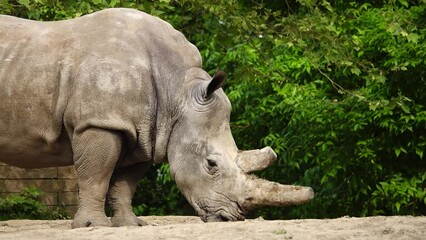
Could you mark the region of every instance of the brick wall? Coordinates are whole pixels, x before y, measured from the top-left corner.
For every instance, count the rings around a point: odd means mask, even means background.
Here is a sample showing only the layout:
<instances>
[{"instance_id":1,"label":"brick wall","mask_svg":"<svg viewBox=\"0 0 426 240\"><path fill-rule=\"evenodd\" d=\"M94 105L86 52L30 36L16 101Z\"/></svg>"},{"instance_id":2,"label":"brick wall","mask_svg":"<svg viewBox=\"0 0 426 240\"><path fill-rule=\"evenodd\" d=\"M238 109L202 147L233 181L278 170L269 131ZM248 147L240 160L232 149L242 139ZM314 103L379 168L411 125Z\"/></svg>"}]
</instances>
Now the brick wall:
<instances>
[{"instance_id":1,"label":"brick wall","mask_svg":"<svg viewBox=\"0 0 426 240\"><path fill-rule=\"evenodd\" d=\"M9 194L19 192L28 187L35 187L43 191L45 193L41 200L48 206L65 206L66 210L72 215L74 215L77 207L78 195L77 193L78 189L75 176L75 171L73 166L67 167L61 167L37 169L23 169L0 163L0 197L3 197Z\"/></svg>"}]
</instances>

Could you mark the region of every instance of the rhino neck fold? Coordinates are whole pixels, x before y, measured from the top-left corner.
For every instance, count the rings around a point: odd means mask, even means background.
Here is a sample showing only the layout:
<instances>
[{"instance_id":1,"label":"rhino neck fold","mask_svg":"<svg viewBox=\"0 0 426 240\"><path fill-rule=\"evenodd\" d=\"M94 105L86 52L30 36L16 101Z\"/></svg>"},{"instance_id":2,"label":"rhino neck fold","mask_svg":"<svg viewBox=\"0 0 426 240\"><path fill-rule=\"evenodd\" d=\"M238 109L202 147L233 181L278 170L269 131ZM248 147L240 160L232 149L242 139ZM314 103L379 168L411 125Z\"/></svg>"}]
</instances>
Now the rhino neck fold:
<instances>
[{"instance_id":1,"label":"rhino neck fold","mask_svg":"<svg viewBox=\"0 0 426 240\"><path fill-rule=\"evenodd\" d=\"M155 122L154 131L152 136L153 142L152 150L154 163L160 163L167 162L167 148L170 136L174 125L178 118L181 106L180 107L181 100L178 96L182 96L182 91L183 81L179 82L168 79L164 80L164 74L162 78L154 78L154 92L156 109L155 116ZM175 73L174 77L177 79L183 79L184 74Z\"/></svg>"},{"instance_id":2,"label":"rhino neck fold","mask_svg":"<svg viewBox=\"0 0 426 240\"><path fill-rule=\"evenodd\" d=\"M150 67L151 77L153 85L153 93L155 105L155 115L154 119L155 123L154 129L151 133L152 145L152 157L155 163L167 162L167 147L171 132L181 110L186 97L185 88L186 80L185 78L187 70L193 67L200 68L202 64L201 57L196 47L187 41L182 34L174 31L174 37L176 41L172 42L164 42L161 36L157 39L157 35L162 35L162 31L155 31L150 39L148 44L150 47L148 53L150 61ZM166 44L158 44L159 42Z\"/></svg>"}]
</instances>

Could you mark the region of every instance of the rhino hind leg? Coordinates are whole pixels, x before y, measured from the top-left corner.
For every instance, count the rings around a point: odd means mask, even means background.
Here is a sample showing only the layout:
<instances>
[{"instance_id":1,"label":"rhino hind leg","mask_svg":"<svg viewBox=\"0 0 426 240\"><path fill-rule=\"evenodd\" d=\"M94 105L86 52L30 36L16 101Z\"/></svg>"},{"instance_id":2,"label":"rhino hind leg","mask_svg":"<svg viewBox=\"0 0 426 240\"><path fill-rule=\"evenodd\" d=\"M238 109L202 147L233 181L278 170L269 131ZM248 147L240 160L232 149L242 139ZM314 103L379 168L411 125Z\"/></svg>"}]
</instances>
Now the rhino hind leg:
<instances>
[{"instance_id":1,"label":"rhino hind leg","mask_svg":"<svg viewBox=\"0 0 426 240\"><path fill-rule=\"evenodd\" d=\"M108 190L109 182L115 166L120 156L122 140L120 132L110 131L97 128L91 128L79 133L74 133L72 141L72 145L74 153L74 163L76 170L79 189L79 203L77 212L72 223L72 228L86 227L91 226L112 226L111 221L106 217L104 208L106 196Z\"/></svg>"},{"instance_id":2,"label":"rhino hind leg","mask_svg":"<svg viewBox=\"0 0 426 240\"><path fill-rule=\"evenodd\" d=\"M131 201L137 186L138 181L143 174L148 170L152 163L148 162L146 163L141 163L124 168L115 170L111 179L109 188L107 196L107 201L109 205L113 211L113 215L111 219L113 226L144 226L148 224L136 217L132 210Z\"/></svg>"}]
</instances>

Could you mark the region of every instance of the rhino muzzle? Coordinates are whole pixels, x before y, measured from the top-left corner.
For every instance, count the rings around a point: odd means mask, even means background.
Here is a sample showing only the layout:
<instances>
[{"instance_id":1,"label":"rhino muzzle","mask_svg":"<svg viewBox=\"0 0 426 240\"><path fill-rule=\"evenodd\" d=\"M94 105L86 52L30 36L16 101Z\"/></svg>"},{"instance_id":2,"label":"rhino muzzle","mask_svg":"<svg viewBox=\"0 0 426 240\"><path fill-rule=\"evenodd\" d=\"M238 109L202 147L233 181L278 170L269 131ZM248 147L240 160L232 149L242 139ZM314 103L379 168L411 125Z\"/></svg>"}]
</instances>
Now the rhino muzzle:
<instances>
[{"instance_id":1,"label":"rhino muzzle","mask_svg":"<svg viewBox=\"0 0 426 240\"><path fill-rule=\"evenodd\" d=\"M237 221L241 221L245 220L245 216L241 214L240 216L240 214L236 216L232 215L225 211L220 211L214 214L202 216L201 219L205 222L218 222Z\"/></svg>"}]
</instances>

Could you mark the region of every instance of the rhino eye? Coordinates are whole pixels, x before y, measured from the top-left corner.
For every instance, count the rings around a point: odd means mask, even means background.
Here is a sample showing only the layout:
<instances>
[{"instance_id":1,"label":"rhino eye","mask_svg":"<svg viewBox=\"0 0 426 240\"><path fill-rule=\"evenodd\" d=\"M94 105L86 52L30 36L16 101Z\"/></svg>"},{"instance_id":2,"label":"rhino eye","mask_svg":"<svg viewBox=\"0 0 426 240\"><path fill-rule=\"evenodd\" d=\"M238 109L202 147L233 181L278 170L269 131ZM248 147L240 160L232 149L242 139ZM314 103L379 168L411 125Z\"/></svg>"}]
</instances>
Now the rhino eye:
<instances>
[{"instance_id":1,"label":"rhino eye","mask_svg":"<svg viewBox=\"0 0 426 240\"><path fill-rule=\"evenodd\" d=\"M208 158L207 161L207 168L210 173L213 174L218 170L217 163L215 160Z\"/></svg>"},{"instance_id":2,"label":"rhino eye","mask_svg":"<svg viewBox=\"0 0 426 240\"><path fill-rule=\"evenodd\" d=\"M207 159L207 162L210 168L217 167L217 165L216 161L209 159Z\"/></svg>"}]
</instances>

